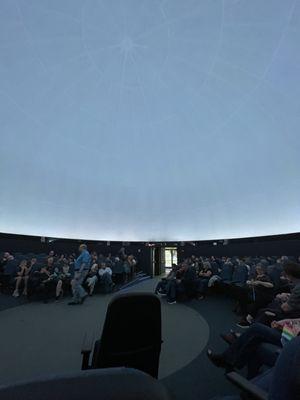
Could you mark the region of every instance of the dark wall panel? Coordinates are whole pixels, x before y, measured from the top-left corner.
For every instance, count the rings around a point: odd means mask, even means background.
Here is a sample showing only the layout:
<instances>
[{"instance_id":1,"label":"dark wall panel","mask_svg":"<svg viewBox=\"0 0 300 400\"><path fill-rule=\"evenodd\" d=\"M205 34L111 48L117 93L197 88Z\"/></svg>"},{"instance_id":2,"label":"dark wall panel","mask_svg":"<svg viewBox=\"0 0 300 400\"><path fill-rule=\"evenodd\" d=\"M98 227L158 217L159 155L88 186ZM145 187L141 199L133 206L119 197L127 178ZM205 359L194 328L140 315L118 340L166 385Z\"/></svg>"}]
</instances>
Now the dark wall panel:
<instances>
[{"instance_id":1,"label":"dark wall panel","mask_svg":"<svg viewBox=\"0 0 300 400\"><path fill-rule=\"evenodd\" d=\"M188 257L192 255L201 256L199 255L230 256L253 256L258 255L262 256L266 255L291 255L295 256L300 255L300 240L278 240L280 241L273 240L275 241L240 243L230 243L227 245L219 244L215 246L211 244L205 245L195 245L197 246L187 245L178 247L178 252L180 259Z\"/></svg>"}]
</instances>

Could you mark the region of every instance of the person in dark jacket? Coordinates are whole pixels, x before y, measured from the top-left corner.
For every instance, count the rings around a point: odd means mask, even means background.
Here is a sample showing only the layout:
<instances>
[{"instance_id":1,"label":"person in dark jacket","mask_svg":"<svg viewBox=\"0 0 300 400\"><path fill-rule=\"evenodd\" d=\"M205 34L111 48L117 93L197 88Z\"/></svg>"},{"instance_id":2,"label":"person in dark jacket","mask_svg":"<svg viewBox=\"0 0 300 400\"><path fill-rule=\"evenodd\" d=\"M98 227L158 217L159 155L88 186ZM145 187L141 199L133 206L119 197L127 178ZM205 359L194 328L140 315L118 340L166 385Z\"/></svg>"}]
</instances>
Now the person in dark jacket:
<instances>
[{"instance_id":1,"label":"person in dark jacket","mask_svg":"<svg viewBox=\"0 0 300 400\"><path fill-rule=\"evenodd\" d=\"M196 276L196 271L194 266L184 263L180 269L178 270L176 278L169 281L166 287L167 300L168 304L176 304L176 299L180 294L184 294L188 296L192 295L194 288L195 290Z\"/></svg>"},{"instance_id":2,"label":"person in dark jacket","mask_svg":"<svg viewBox=\"0 0 300 400\"><path fill-rule=\"evenodd\" d=\"M155 290L155 294L164 295L166 295L166 291L167 285L170 280L172 280L176 279L176 275L178 270L178 266L176 264L172 264L172 268L170 272L168 273L166 277L162 278L158 283Z\"/></svg>"}]
</instances>

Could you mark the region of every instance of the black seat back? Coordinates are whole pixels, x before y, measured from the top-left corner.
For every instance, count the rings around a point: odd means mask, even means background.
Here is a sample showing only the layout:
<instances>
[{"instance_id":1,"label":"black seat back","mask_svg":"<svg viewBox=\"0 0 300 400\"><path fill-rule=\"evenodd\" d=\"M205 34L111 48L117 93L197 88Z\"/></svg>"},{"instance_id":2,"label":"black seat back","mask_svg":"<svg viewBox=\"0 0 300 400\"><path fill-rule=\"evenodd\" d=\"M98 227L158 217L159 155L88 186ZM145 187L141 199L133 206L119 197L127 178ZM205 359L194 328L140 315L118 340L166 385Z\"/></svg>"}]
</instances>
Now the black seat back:
<instances>
[{"instance_id":1,"label":"black seat back","mask_svg":"<svg viewBox=\"0 0 300 400\"><path fill-rule=\"evenodd\" d=\"M119 367L123 366L137 369L145 372L156 378L158 377L159 359L161 348L161 306L160 301L155 295L147 293L131 293L119 295L113 298L108 307L102 334L101 340L96 342L93 356L92 367L97 368Z\"/></svg>"},{"instance_id":2,"label":"black seat back","mask_svg":"<svg viewBox=\"0 0 300 400\"><path fill-rule=\"evenodd\" d=\"M6 386L0 386L0 400L84 400L170 400L171 396L168 391L162 383L139 371L122 368L115 369L109 369L82 371L75 374L71 374L57 375L45 377L39 377L34 380L19 382Z\"/></svg>"}]
</instances>

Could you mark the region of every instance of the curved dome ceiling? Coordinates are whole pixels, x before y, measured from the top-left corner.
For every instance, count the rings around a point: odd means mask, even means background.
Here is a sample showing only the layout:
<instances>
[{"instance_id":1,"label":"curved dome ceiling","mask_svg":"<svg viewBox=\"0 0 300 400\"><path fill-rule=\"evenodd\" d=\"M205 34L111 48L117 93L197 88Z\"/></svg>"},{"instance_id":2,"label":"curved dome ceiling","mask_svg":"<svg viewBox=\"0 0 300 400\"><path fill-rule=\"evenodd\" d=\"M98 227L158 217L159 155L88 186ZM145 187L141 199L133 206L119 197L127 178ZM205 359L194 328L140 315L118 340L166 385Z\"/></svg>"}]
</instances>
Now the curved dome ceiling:
<instances>
[{"instance_id":1,"label":"curved dome ceiling","mask_svg":"<svg viewBox=\"0 0 300 400\"><path fill-rule=\"evenodd\" d=\"M1 128L0 165L0 232L58 237L117 240L188 240L256 236L300 231L300 0L54 0L0 0L0 106Z\"/></svg>"}]
</instances>

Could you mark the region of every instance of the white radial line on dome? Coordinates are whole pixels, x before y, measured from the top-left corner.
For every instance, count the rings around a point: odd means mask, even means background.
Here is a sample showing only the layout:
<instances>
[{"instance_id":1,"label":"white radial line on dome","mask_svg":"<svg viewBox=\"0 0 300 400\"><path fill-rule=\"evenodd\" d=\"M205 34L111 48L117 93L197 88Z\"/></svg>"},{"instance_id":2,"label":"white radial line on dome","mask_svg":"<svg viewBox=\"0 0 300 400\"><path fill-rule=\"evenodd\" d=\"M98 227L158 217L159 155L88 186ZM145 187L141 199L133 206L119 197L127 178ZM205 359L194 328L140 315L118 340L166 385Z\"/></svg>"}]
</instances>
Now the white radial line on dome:
<instances>
[{"instance_id":1,"label":"white radial line on dome","mask_svg":"<svg viewBox=\"0 0 300 400\"><path fill-rule=\"evenodd\" d=\"M104 119L98 117L98 114L96 115L89 110L89 108L82 105L80 105L80 109L83 110L89 114L89 115L102 124L105 124L107 121ZM97 89L100 85L104 84L104 83L103 79L98 79L93 87L95 89ZM110 83L107 88L108 93L113 85Z\"/></svg>"},{"instance_id":2,"label":"white radial line on dome","mask_svg":"<svg viewBox=\"0 0 300 400\"><path fill-rule=\"evenodd\" d=\"M196 64L190 61L185 58L181 57L177 55L171 54L170 58L172 58L181 62L185 64L200 74L206 74L205 70L199 70L199 65Z\"/></svg>"},{"instance_id":3,"label":"white radial line on dome","mask_svg":"<svg viewBox=\"0 0 300 400\"><path fill-rule=\"evenodd\" d=\"M94 55L105 51L116 49L117 49L121 46L118 44L114 44L116 45L109 45L101 47L97 47L96 49L90 49L90 48L87 44L86 46L90 55Z\"/></svg>"},{"instance_id":4,"label":"white radial line on dome","mask_svg":"<svg viewBox=\"0 0 300 400\"><path fill-rule=\"evenodd\" d=\"M138 63L133 53L131 53L131 58L136 68L136 75L138 83L139 89L144 100L145 104L147 108L148 118L150 118L151 112L150 114L149 106L149 102L146 95L143 84L142 83L141 75L139 69ZM147 46L139 45L135 45L135 47L146 48L147 48ZM168 56L168 52L167 51L167 55L164 60L162 67L164 67L166 60ZM161 8L161 12L164 19L165 17L165 12ZM155 74L157 80L158 73L156 69ZM169 28L167 28L168 37L169 35ZM169 36L168 38L168 45L169 43ZM146 4L146 2L143 3Z\"/></svg>"},{"instance_id":5,"label":"white radial line on dome","mask_svg":"<svg viewBox=\"0 0 300 400\"><path fill-rule=\"evenodd\" d=\"M117 113L118 113L121 107L122 97L124 85L124 79L125 69L127 64L127 60L128 54L126 51L123 56L122 64L121 69L121 73L120 78L121 78L119 86L119 94L117 108ZM116 128L117 119L116 117L114 120L114 124Z\"/></svg>"},{"instance_id":6,"label":"white radial line on dome","mask_svg":"<svg viewBox=\"0 0 300 400\"><path fill-rule=\"evenodd\" d=\"M167 26L169 27L170 25L192 17L195 17L195 12L190 14L184 15L174 18L168 18L168 17L163 9L163 5L161 5L161 11L164 13L165 19L166 17L165 21L150 28L140 33L135 35L135 38L138 38L150 35L154 33L158 30ZM197 7L196 9L196 13L198 11Z\"/></svg>"},{"instance_id":7,"label":"white radial line on dome","mask_svg":"<svg viewBox=\"0 0 300 400\"><path fill-rule=\"evenodd\" d=\"M51 37L50 39L40 38L32 38L32 43L35 45L44 44L46 45L56 43L54 42L60 43L61 41L76 42L80 39L80 37L72 36L61 35L59 36ZM26 38L22 38L22 40L16 40L0 44L0 49L3 49L10 48L13 46L22 44L23 45L29 42Z\"/></svg>"},{"instance_id":8,"label":"white radial line on dome","mask_svg":"<svg viewBox=\"0 0 300 400\"><path fill-rule=\"evenodd\" d=\"M189 44L193 45L210 44L212 43L212 40L206 37L196 37L196 36L193 38L187 38L189 39L182 37L181 36L177 43L179 42L181 44Z\"/></svg>"},{"instance_id":9,"label":"white radial line on dome","mask_svg":"<svg viewBox=\"0 0 300 400\"><path fill-rule=\"evenodd\" d=\"M166 25L167 31L167 46L166 55L162 63L159 70L164 71L166 65L169 59L170 49L170 29L169 25ZM161 76L157 69L155 72L155 79L157 83L158 81L164 85L165 86L166 85ZM167 17L164 9L163 6L164 1L163 0L160 6L160 11L165 21L167 21ZM151 65L151 69L153 70L153 68Z\"/></svg>"},{"instance_id":10,"label":"white radial line on dome","mask_svg":"<svg viewBox=\"0 0 300 400\"><path fill-rule=\"evenodd\" d=\"M26 38L22 38L22 40L16 40L8 42L7 42L0 44L0 49L7 49L17 45L23 45L28 44L28 40Z\"/></svg>"},{"instance_id":11,"label":"white radial line on dome","mask_svg":"<svg viewBox=\"0 0 300 400\"><path fill-rule=\"evenodd\" d=\"M270 80L266 77L263 82L263 83L271 89L279 94L281 94L279 95L285 98L285 99L288 103L290 102L290 98L288 97L287 93L283 91L278 89L278 87L275 87ZM298 106L300 111L300 103Z\"/></svg>"},{"instance_id":12,"label":"white radial line on dome","mask_svg":"<svg viewBox=\"0 0 300 400\"><path fill-rule=\"evenodd\" d=\"M96 114L89 109L90 108L84 105L80 105L79 107L81 111L83 111L89 115L95 121L96 121L102 125L102 126L107 124L107 122L106 120L101 118L98 114ZM99 81L98 81L95 87L96 88L98 87L101 82ZM108 91L110 88L109 86Z\"/></svg>"},{"instance_id":13,"label":"white radial line on dome","mask_svg":"<svg viewBox=\"0 0 300 400\"><path fill-rule=\"evenodd\" d=\"M98 26L95 25L90 23L89 21L87 25L86 23L86 28L85 26L86 31L92 31L96 33L100 33L103 32L103 29ZM116 27L120 28L120 26L115 23L114 24Z\"/></svg>"},{"instance_id":14,"label":"white radial line on dome","mask_svg":"<svg viewBox=\"0 0 300 400\"><path fill-rule=\"evenodd\" d=\"M50 64L52 65L48 66L48 69L51 73L51 70L56 70L54 69L61 68L64 64L68 65L71 62L79 60L83 58L86 58L86 54L84 53L83 53L78 54L78 55L61 60L61 61L54 64Z\"/></svg>"},{"instance_id":15,"label":"white radial line on dome","mask_svg":"<svg viewBox=\"0 0 300 400\"><path fill-rule=\"evenodd\" d=\"M242 26L249 27L273 27L277 28L278 26L276 23L272 22L263 22L265 21L260 22L256 21L255 22L251 21L253 22L228 22L224 23L224 27L244 27Z\"/></svg>"},{"instance_id":16,"label":"white radial line on dome","mask_svg":"<svg viewBox=\"0 0 300 400\"><path fill-rule=\"evenodd\" d=\"M290 9L288 18L286 23L283 29L277 45L272 54L271 59L263 74L262 80L264 80L267 74L271 68L276 57L282 44L289 27L290 23L295 11L296 6L298 2L298 0L294 0L294 2L291 7Z\"/></svg>"},{"instance_id":17,"label":"white radial line on dome","mask_svg":"<svg viewBox=\"0 0 300 400\"><path fill-rule=\"evenodd\" d=\"M125 6L123 9L123 14L122 12L123 16L123 34L126 34L124 35L128 34L128 25L126 11L125 12L126 8Z\"/></svg>"},{"instance_id":18,"label":"white radial line on dome","mask_svg":"<svg viewBox=\"0 0 300 400\"><path fill-rule=\"evenodd\" d=\"M178 114L184 115L183 116L184 120L190 122L190 118L189 117L182 109L182 107L177 106ZM199 111L191 101L188 101L188 102L190 105L192 109L193 107L196 113L199 112ZM199 131L194 127L192 127L194 134L198 135ZM173 70L173 72L177 77L177 78L180 82L181 77ZM198 93L194 88L190 88L188 89L199 95L199 91ZM191 124L190 125L191 127Z\"/></svg>"},{"instance_id":19,"label":"white radial line on dome","mask_svg":"<svg viewBox=\"0 0 300 400\"><path fill-rule=\"evenodd\" d=\"M91 72L94 68L93 66L90 66L85 72L83 75L78 77L72 81L70 85L67 86L64 90L60 92L60 98L63 96L68 95L70 91L83 81L86 77L87 73ZM67 103L69 104L67 105L72 105L76 101L75 96L72 96L72 101ZM57 102L53 103L56 104L57 104Z\"/></svg>"},{"instance_id":20,"label":"white radial line on dome","mask_svg":"<svg viewBox=\"0 0 300 400\"><path fill-rule=\"evenodd\" d=\"M213 72L210 72L208 76L219 81L230 85L231 87L233 82L223 77L217 73ZM244 91L243 89L238 87L237 90L242 93L243 95ZM257 81L260 78L256 78ZM221 98L220 95L219 97Z\"/></svg>"},{"instance_id":21,"label":"white radial line on dome","mask_svg":"<svg viewBox=\"0 0 300 400\"><path fill-rule=\"evenodd\" d=\"M147 97L145 93L145 91L141 81L141 77L140 72L138 69L139 68L137 63L133 54L129 54L131 55L131 58L136 68L135 67L136 73L136 77L138 82L138 86L141 93L143 100L144 98L145 105L147 109L148 118L150 118L151 112L150 114L149 107Z\"/></svg>"},{"instance_id":22,"label":"white radial line on dome","mask_svg":"<svg viewBox=\"0 0 300 400\"><path fill-rule=\"evenodd\" d=\"M257 74L243 68L235 64L230 62L230 61L225 60L222 58L217 57L217 62L228 65L229 66L233 69L235 69L242 72L247 75L252 77L253 78L261 80L261 76Z\"/></svg>"},{"instance_id":23,"label":"white radial line on dome","mask_svg":"<svg viewBox=\"0 0 300 400\"><path fill-rule=\"evenodd\" d=\"M103 74L99 67L91 55L87 44L85 40L84 29L84 24L83 20L84 16L83 17L84 9L84 4L83 2L81 9L81 22L80 26L81 36L81 40L83 44L87 57L92 66L94 66L96 70L99 74L99 76L100 80L103 76Z\"/></svg>"},{"instance_id":24,"label":"white radial line on dome","mask_svg":"<svg viewBox=\"0 0 300 400\"><path fill-rule=\"evenodd\" d=\"M146 122L145 123L146 126L158 126L162 124L164 122L174 120L172 119L176 118L177 114L174 112L175 113L167 114L165 116L158 120L153 120Z\"/></svg>"},{"instance_id":25,"label":"white radial line on dome","mask_svg":"<svg viewBox=\"0 0 300 400\"><path fill-rule=\"evenodd\" d=\"M217 60L218 54L220 50L223 39L224 22L225 8L224 4L224 0L221 0L222 9L221 14L221 21L220 26L218 39L216 47L212 61L209 69L207 72L207 78L205 79L204 80L202 84L203 86L207 84L209 74L214 68L216 64Z\"/></svg>"},{"instance_id":26,"label":"white radial line on dome","mask_svg":"<svg viewBox=\"0 0 300 400\"><path fill-rule=\"evenodd\" d=\"M15 99L2 90L0 90L0 94L1 92L12 104L16 106L16 107L22 114L28 118L33 122L38 125L43 129L47 126L41 121L26 111Z\"/></svg>"},{"instance_id":27,"label":"white radial line on dome","mask_svg":"<svg viewBox=\"0 0 300 400\"><path fill-rule=\"evenodd\" d=\"M264 115L268 117L275 123L277 122L278 118L277 119L277 114L274 115L274 114L271 115L266 112L268 110L260 103L256 102L255 105L257 107L262 111ZM270 87L273 91L277 91L280 95L280 96L285 97L288 102L290 101L290 100L286 94L280 90L277 90L279 89L273 87L268 80L265 79L263 82L266 86Z\"/></svg>"},{"instance_id":28,"label":"white radial line on dome","mask_svg":"<svg viewBox=\"0 0 300 400\"><path fill-rule=\"evenodd\" d=\"M35 47L34 42L33 42L31 33L27 27L21 8L19 4L19 0L15 0L15 4L21 23L23 26L25 33L27 36L27 41L32 49L33 49L35 53L36 59L45 72L47 72L47 68L46 66L40 57Z\"/></svg>"},{"instance_id":29,"label":"white radial line on dome","mask_svg":"<svg viewBox=\"0 0 300 400\"><path fill-rule=\"evenodd\" d=\"M188 99L188 104L189 104L192 110L194 110L195 114L199 113L199 108L197 108L197 105L193 102L189 100ZM178 112L182 114L186 120L190 122L190 118L189 117L180 107L178 111ZM199 92L193 87L189 87L189 91L196 94L197 95L199 95L200 91ZM199 134L199 130L198 128L193 126L192 129L192 130L197 137ZM219 99L223 100L223 97L216 93L216 95ZM173 71L179 80L180 80L180 76L174 71ZM208 130L209 132L213 132L213 128L211 126Z\"/></svg>"},{"instance_id":30,"label":"white radial line on dome","mask_svg":"<svg viewBox=\"0 0 300 400\"><path fill-rule=\"evenodd\" d=\"M86 74L91 71L95 68L93 65L89 65L83 75L78 77L78 78L73 80L65 89L60 92L60 97L64 96L64 95L68 94L68 92L77 85L84 79L86 78ZM51 92L52 88L50 86L45 92L43 98L44 98ZM72 96L72 101L67 104L71 105L74 104L75 100L74 96ZM50 71L54 69L56 69L52 67L47 70ZM78 58L80 58L84 57L84 55L79 55ZM55 102L51 104L55 104L54 105L59 101L59 99ZM95 71L98 72L98 70ZM58 68L60 67L55 67Z\"/></svg>"},{"instance_id":31,"label":"white radial line on dome","mask_svg":"<svg viewBox=\"0 0 300 400\"><path fill-rule=\"evenodd\" d=\"M83 0L80 14L80 22L81 26L82 26L84 18L84 11L88 2L88 0ZM99 26L93 24L89 22L87 27L86 29L94 30L95 31L99 31ZM111 21L112 21L117 28L119 27L115 20L115 16L114 18L111 17L112 13L109 14L110 20ZM101 0L97 0L97 3L103 3L103 1ZM109 0L109 2L112 1L114 0ZM107 18L107 15L106 16Z\"/></svg>"},{"instance_id":32,"label":"white radial line on dome","mask_svg":"<svg viewBox=\"0 0 300 400\"><path fill-rule=\"evenodd\" d=\"M80 24L80 19L77 19L77 18L62 11L53 9L48 9L50 8L39 6L41 5L34 4L34 8L43 12L46 14L55 14L59 16L62 16L68 19L71 19L72 21L77 23Z\"/></svg>"},{"instance_id":33,"label":"white radial line on dome","mask_svg":"<svg viewBox=\"0 0 300 400\"><path fill-rule=\"evenodd\" d=\"M72 88L73 88L86 78L86 74L76 79L74 79L71 84L67 87L61 92L60 93L60 97L56 102L52 103L52 105L56 105L59 101L62 96L68 95L68 94ZM20 110L21 111L28 117L35 122L40 125L44 128L45 124L41 121L37 119L30 114L21 106L13 99L4 92L2 91ZM69 106L74 104L76 100L74 95L73 97L72 95L72 100L68 102ZM45 92L43 97L44 99L51 90L51 88ZM92 71L94 66L90 66L88 70L86 72Z\"/></svg>"},{"instance_id":34,"label":"white radial line on dome","mask_svg":"<svg viewBox=\"0 0 300 400\"><path fill-rule=\"evenodd\" d=\"M241 90L241 94L239 98L238 104L235 106L235 110L238 108L240 109L249 97L251 97L251 93L252 93L250 90L250 96L249 93L244 94ZM227 83L231 84L232 83L221 78L216 74L213 74L213 75L215 78L220 80L226 83ZM218 98L221 100L223 100L223 97L216 93L217 98ZM257 102L255 106L261 109L263 109L262 108ZM218 128L214 128L217 129L218 131ZM232 112L233 114L234 112L234 111Z\"/></svg>"},{"instance_id":35,"label":"white radial line on dome","mask_svg":"<svg viewBox=\"0 0 300 400\"><path fill-rule=\"evenodd\" d=\"M238 114L241 108L245 101L251 98L254 94L260 87L265 80L268 72L280 48L284 38L289 26L291 20L294 13L297 2L297 0L295 0L291 7L289 14L289 16L284 28L283 28L280 39L279 38L278 44L274 50L270 61L258 83L254 87L248 94L249 95L245 96L244 102L241 103L233 112L229 114L228 118L224 121L216 128L215 127L215 132L220 131L218 130L222 129L227 126L234 116Z\"/></svg>"}]
</instances>

